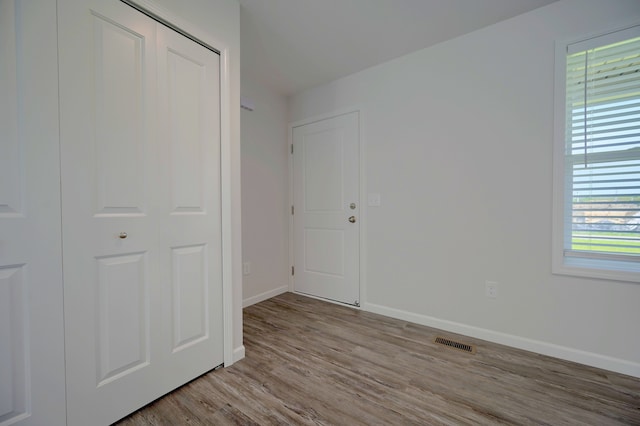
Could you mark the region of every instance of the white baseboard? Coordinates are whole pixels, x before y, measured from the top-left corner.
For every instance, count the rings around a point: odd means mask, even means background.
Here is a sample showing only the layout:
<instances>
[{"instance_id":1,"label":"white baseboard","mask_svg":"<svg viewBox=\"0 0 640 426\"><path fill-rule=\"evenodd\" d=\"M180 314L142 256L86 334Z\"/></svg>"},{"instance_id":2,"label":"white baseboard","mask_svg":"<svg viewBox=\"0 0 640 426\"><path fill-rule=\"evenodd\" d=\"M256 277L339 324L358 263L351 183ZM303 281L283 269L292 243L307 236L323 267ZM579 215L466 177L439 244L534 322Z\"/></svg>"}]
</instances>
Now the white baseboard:
<instances>
[{"instance_id":1,"label":"white baseboard","mask_svg":"<svg viewBox=\"0 0 640 426\"><path fill-rule=\"evenodd\" d=\"M244 345L241 345L233 350L233 363L237 362L241 360L245 357L245 349Z\"/></svg>"},{"instance_id":2,"label":"white baseboard","mask_svg":"<svg viewBox=\"0 0 640 426\"><path fill-rule=\"evenodd\" d=\"M459 323L369 303L365 303L362 307L363 310L398 319L447 331L504 345L586 365L607 370L640 378L640 364L616 358L544 342L481 328Z\"/></svg>"},{"instance_id":3,"label":"white baseboard","mask_svg":"<svg viewBox=\"0 0 640 426\"><path fill-rule=\"evenodd\" d=\"M253 296L243 300L243 308L245 308L252 305L263 301L289 291L288 285L284 285L255 296Z\"/></svg>"}]
</instances>

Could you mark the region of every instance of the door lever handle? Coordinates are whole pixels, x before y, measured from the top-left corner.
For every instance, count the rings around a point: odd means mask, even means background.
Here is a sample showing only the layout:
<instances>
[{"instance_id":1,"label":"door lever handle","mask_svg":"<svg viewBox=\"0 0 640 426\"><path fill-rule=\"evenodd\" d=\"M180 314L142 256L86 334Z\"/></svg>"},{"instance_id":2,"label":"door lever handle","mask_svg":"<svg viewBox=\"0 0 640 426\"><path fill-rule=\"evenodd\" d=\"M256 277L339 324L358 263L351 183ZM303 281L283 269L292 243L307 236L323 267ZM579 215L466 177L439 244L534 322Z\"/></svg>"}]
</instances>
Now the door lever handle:
<instances>
[{"instance_id":1,"label":"door lever handle","mask_svg":"<svg viewBox=\"0 0 640 426\"><path fill-rule=\"evenodd\" d=\"M355 223L356 221L356 217L354 216L350 216L348 220L351 223Z\"/></svg>"}]
</instances>

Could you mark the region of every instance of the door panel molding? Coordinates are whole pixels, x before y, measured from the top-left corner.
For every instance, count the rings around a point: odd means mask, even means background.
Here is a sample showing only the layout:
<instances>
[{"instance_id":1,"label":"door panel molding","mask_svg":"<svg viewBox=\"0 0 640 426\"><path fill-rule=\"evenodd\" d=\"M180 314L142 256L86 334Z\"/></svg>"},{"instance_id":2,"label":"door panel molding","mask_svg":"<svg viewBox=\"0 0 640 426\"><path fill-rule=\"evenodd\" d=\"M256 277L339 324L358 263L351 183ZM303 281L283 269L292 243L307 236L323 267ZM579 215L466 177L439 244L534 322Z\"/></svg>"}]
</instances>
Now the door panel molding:
<instances>
[{"instance_id":1,"label":"door panel molding","mask_svg":"<svg viewBox=\"0 0 640 426\"><path fill-rule=\"evenodd\" d=\"M145 89L145 54L144 35L138 33L94 12L93 17L94 25L94 87L93 100L95 112L95 125L96 129L94 143L96 213L104 215L115 214L139 214L145 212L147 203L145 198L149 195L146 191L145 172L148 166L144 143L147 139L145 108L149 108L144 99Z\"/></svg>"},{"instance_id":2,"label":"door panel molding","mask_svg":"<svg viewBox=\"0 0 640 426\"><path fill-rule=\"evenodd\" d=\"M27 299L27 283L25 275L25 265L15 265L4 267L0 265L0 423L26 417L31 403L30 380L30 353L28 320L29 316L29 303Z\"/></svg>"},{"instance_id":3,"label":"door panel molding","mask_svg":"<svg viewBox=\"0 0 640 426\"><path fill-rule=\"evenodd\" d=\"M0 129L2 129L2 144L0 144L0 218L23 214L23 181L24 166L20 136L19 119L19 91L18 72L22 71L18 61L19 46L18 41L18 34L20 23L17 18L20 5L14 0L5 0L0 3L0 52L2 59L0 63L0 97L3 101L0 105Z\"/></svg>"},{"instance_id":4,"label":"door panel molding","mask_svg":"<svg viewBox=\"0 0 640 426\"><path fill-rule=\"evenodd\" d=\"M149 289L146 253L125 253L121 255L96 257L98 284L95 312L97 313L98 356L97 387L102 386L149 365L150 352Z\"/></svg>"},{"instance_id":5,"label":"door panel molding","mask_svg":"<svg viewBox=\"0 0 640 426\"><path fill-rule=\"evenodd\" d=\"M209 328L210 306L208 302L208 270L206 260L208 256L206 243L191 246L171 248L172 258L172 277L173 309L172 313L173 325L173 352L180 351L209 337Z\"/></svg>"}]
</instances>

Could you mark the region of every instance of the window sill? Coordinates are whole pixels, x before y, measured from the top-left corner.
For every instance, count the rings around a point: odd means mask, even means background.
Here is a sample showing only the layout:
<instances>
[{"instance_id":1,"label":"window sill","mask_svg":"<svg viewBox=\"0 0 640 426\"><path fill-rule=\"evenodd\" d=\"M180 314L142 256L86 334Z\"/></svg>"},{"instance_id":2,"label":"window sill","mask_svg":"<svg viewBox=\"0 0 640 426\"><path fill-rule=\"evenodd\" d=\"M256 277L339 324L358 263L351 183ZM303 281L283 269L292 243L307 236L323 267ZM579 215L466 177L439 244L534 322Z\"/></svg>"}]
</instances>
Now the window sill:
<instances>
[{"instance_id":1,"label":"window sill","mask_svg":"<svg viewBox=\"0 0 640 426\"><path fill-rule=\"evenodd\" d=\"M592 259L572 257L564 257L559 261L555 261L552 270L554 274L609 280L628 282L640 283L640 263L610 260Z\"/></svg>"}]
</instances>

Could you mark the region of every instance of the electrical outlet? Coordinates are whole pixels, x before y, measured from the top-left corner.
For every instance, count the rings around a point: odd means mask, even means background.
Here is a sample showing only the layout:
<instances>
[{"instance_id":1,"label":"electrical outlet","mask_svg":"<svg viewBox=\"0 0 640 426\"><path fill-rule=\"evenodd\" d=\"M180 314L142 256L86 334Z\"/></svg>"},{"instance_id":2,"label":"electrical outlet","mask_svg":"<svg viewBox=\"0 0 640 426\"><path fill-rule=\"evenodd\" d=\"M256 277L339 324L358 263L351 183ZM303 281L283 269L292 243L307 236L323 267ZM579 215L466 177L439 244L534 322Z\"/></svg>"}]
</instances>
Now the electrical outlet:
<instances>
[{"instance_id":1,"label":"electrical outlet","mask_svg":"<svg viewBox=\"0 0 640 426\"><path fill-rule=\"evenodd\" d=\"M251 272L251 263L249 262L244 262L243 265L243 275L249 275Z\"/></svg>"},{"instance_id":2,"label":"electrical outlet","mask_svg":"<svg viewBox=\"0 0 640 426\"><path fill-rule=\"evenodd\" d=\"M487 297L490 298L497 298L498 294L498 282L486 281L485 284L485 292Z\"/></svg>"}]
</instances>

